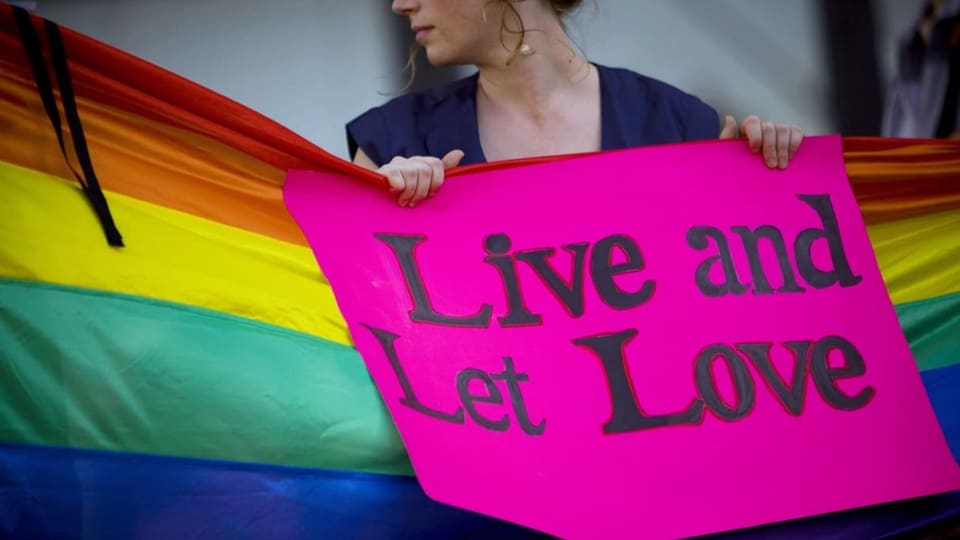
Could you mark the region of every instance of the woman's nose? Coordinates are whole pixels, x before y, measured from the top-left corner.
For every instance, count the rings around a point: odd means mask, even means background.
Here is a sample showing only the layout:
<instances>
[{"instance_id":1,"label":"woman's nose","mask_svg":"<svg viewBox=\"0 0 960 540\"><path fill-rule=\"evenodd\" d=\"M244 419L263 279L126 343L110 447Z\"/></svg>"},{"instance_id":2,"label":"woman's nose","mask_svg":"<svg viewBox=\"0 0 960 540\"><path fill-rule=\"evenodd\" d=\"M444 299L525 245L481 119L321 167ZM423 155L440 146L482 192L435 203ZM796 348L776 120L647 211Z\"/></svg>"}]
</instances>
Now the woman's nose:
<instances>
[{"instance_id":1,"label":"woman's nose","mask_svg":"<svg viewBox=\"0 0 960 540\"><path fill-rule=\"evenodd\" d=\"M407 16L415 12L419 7L419 0L392 0L392 11L398 14Z\"/></svg>"}]
</instances>

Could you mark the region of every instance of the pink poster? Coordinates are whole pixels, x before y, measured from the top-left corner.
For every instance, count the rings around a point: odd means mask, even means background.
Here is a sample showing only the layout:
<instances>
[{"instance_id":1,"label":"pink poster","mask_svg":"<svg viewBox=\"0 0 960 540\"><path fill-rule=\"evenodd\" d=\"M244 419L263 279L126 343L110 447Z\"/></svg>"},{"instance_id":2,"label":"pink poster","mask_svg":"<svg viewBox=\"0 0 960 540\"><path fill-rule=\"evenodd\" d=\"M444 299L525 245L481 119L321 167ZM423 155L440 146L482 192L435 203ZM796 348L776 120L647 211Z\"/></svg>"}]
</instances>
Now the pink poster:
<instances>
[{"instance_id":1,"label":"pink poster","mask_svg":"<svg viewBox=\"0 0 960 540\"><path fill-rule=\"evenodd\" d=\"M935 418L881 277L843 166L839 137L810 138L786 171L771 171L741 143L713 143L638 149L465 174L451 178L438 195L413 209L401 208L383 188L340 174L292 171L284 196L333 288L358 348L402 435L422 487L433 499L568 538L676 538L741 528L959 489L960 472Z\"/></svg>"}]
</instances>

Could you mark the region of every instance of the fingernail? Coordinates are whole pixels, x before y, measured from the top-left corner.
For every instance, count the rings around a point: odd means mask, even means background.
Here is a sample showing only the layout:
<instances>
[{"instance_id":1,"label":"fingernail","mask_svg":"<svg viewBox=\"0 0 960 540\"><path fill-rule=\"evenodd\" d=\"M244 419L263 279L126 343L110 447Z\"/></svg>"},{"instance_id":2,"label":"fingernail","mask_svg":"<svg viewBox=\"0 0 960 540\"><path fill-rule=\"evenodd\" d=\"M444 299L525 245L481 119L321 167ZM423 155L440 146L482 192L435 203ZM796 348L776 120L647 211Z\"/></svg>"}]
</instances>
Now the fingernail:
<instances>
[{"instance_id":1,"label":"fingernail","mask_svg":"<svg viewBox=\"0 0 960 540\"><path fill-rule=\"evenodd\" d=\"M776 166L778 165L777 161L772 159L768 159L767 161L767 165L772 168L778 167Z\"/></svg>"}]
</instances>

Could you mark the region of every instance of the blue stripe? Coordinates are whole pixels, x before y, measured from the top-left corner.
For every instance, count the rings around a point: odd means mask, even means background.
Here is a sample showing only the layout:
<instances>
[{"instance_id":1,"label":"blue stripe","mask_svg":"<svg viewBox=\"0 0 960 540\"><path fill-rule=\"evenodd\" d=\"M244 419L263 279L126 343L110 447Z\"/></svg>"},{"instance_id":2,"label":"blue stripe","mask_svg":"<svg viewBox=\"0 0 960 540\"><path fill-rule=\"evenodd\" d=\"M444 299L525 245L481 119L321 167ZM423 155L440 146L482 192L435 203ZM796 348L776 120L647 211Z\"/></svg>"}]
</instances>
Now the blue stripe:
<instances>
[{"instance_id":1,"label":"blue stripe","mask_svg":"<svg viewBox=\"0 0 960 540\"><path fill-rule=\"evenodd\" d=\"M921 372L921 376L929 398L955 458L960 464L960 364Z\"/></svg>"},{"instance_id":2,"label":"blue stripe","mask_svg":"<svg viewBox=\"0 0 960 540\"><path fill-rule=\"evenodd\" d=\"M260 465L37 446L0 444L0 539L177 539L301 539L342 538L346 539L443 538L455 532L502 538L535 538L539 536L516 526L428 500L415 479L408 477Z\"/></svg>"},{"instance_id":3,"label":"blue stripe","mask_svg":"<svg viewBox=\"0 0 960 540\"><path fill-rule=\"evenodd\" d=\"M327 538L376 539L407 538L540 538L537 533L430 501L412 478L105 452L33 446L0 444L0 537L19 539L126 539L130 538L255 539L267 538L302 539ZM722 536L735 539L836 537L849 538L872 538L895 531L913 529L960 516L960 493L940 496L773 525Z\"/></svg>"}]
</instances>

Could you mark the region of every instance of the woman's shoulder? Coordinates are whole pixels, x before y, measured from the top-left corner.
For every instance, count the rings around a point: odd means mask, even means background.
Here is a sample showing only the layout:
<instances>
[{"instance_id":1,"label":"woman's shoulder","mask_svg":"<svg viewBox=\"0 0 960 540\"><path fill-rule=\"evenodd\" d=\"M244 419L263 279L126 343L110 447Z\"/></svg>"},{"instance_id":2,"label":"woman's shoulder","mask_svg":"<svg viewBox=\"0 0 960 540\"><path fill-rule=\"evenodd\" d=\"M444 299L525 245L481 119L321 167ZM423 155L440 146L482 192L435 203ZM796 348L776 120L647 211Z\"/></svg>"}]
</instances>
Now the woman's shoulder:
<instances>
[{"instance_id":1,"label":"woman's shoulder","mask_svg":"<svg viewBox=\"0 0 960 540\"><path fill-rule=\"evenodd\" d=\"M456 115L470 113L475 96L477 75L475 74L432 89L410 93L393 98L381 105L371 108L349 122L346 127L349 154L353 157L359 147L377 164L383 164L395 155L426 155L427 135L436 131L439 122L456 124Z\"/></svg>"},{"instance_id":2,"label":"woman's shoulder","mask_svg":"<svg viewBox=\"0 0 960 540\"><path fill-rule=\"evenodd\" d=\"M624 122L624 129L635 133L633 137L627 136L627 146L711 139L718 137L720 129L720 119L716 110L698 97L664 81L624 68L607 66L596 64L609 99L616 111L616 116ZM646 129L645 133L635 132L640 128Z\"/></svg>"},{"instance_id":3,"label":"woman's shoulder","mask_svg":"<svg viewBox=\"0 0 960 540\"><path fill-rule=\"evenodd\" d=\"M606 84L612 85L613 90L627 91L633 96L645 97L649 99L657 99L673 101L684 101L697 98L675 86L663 81L626 68L605 66L600 64L595 64Z\"/></svg>"}]
</instances>

